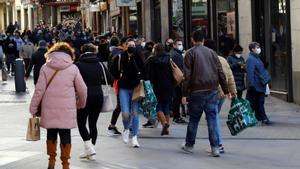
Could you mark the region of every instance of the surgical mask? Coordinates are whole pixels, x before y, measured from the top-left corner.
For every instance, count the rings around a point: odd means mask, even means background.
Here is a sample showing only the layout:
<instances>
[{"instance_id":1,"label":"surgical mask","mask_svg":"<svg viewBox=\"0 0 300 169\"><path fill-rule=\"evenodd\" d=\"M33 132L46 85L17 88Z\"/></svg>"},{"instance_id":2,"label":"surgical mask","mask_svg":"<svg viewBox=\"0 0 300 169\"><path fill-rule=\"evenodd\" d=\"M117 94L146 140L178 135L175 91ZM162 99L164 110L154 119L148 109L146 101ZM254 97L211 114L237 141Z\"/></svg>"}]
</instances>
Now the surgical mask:
<instances>
[{"instance_id":1,"label":"surgical mask","mask_svg":"<svg viewBox=\"0 0 300 169\"><path fill-rule=\"evenodd\" d=\"M144 41L143 43L142 41L141 45L144 49L146 43Z\"/></svg>"},{"instance_id":2,"label":"surgical mask","mask_svg":"<svg viewBox=\"0 0 300 169\"><path fill-rule=\"evenodd\" d=\"M235 54L236 57L239 58L241 57L241 54Z\"/></svg>"},{"instance_id":3,"label":"surgical mask","mask_svg":"<svg viewBox=\"0 0 300 169\"><path fill-rule=\"evenodd\" d=\"M133 54L135 52L136 48L134 47L128 47L128 52L129 54Z\"/></svg>"},{"instance_id":4,"label":"surgical mask","mask_svg":"<svg viewBox=\"0 0 300 169\"><path fill-rule=\"evenodd\" d=\"M256 52L254 53L259 54L261 53L261 48L256 48Z\"/></svg>"},{"instance_id":5,"label":"surgical mask","mask_svg":"<svg viewBox=\"0 0 300 169\"><path fill-rule=\"evenodd\" d=\"M180 51L183 51L183 45L180 45L176 48Z\"/></svg>"}]
</instances>

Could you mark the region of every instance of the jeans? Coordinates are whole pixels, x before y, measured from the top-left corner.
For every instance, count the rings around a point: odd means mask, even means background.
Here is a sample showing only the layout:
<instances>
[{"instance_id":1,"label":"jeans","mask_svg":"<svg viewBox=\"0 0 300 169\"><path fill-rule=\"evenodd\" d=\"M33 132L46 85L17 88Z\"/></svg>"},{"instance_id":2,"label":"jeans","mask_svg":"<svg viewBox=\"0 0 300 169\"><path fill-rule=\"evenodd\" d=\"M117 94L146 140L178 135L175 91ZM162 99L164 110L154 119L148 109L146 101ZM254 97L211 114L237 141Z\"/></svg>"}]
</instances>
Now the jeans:
<instances>
[{"instance_id":1,"label":"jeans","mask_svg":"<svg viewBox=\"0 0 300 169\"><path fill-rule=\"evenodd\" d=\"M123 118L123 123L125 131L126 130L130 128L130 123L132 120L132 124L133 136L137 136L138 135L139 123L139 118L138 114L139 110L139 102L132 101L132 98L133 90L127 89L122 89L122 87L119 91L120 104Z\"/></svg>"},{"instance_id":2,"label":"jeans","mask_svg":"<svg viewBox=\"0 0 300 169\"><path fill-rule=\"evenodd\" d=\"M47 129L47 140L57 141L55 140L57 140L57 136L59 133L61 144L71 144L71 129Z\"/></svg>"},{"instance_id":3,"label":"jeans","mask_svg":"<svg viewBox=\"0 0 300 169\"><path fill-rule=\"evenodd\" d=\"M222 143L222 132L221 123L220 116L221 108L224 102L225 102L225 98L220 98L218 102L218 107L217 122L218 136L219 145L223 144Z\"/></svg>"},{"instance_id":4,"label":"jeans","mask_svg":"<svg viewBox=\"0 0 300 169\"><path fill-rule=\"evenodd\" d=\"M259 121L268 120L265 110L264 106L265 100L265 93L261 92L258 92L254 90L248 90L247 92L246 99L249 100L250 104L252 108L255 112L256 119Z\"/></svg>"},{"instance_id":5,"label":"jeans","mask_svg":"<svg viewBox=\"0 0 300 169\"><path fill-rule=\"evenodd\" d=\"M199 122L204 111L206 115L209 137L210 144L212 148L218 148L219 144L218 139L217 116L218 112L218 91L216 90L212 90L210 91L196 92L191 94L189 100L189 111L190 117L189 122L187 127L186 142L186 146L188 146L192 147L195 143L197 132Z\"/></svg>"}]
</instances>

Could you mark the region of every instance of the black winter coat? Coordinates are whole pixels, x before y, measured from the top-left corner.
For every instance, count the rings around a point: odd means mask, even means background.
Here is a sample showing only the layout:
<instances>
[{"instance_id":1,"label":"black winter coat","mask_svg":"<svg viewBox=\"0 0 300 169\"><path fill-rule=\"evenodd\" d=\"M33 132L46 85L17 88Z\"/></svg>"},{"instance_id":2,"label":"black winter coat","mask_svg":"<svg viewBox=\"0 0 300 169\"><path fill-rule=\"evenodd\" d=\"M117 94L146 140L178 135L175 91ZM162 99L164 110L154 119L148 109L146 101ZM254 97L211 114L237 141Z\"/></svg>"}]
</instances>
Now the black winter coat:
<instances>
[{"instance_id":1,"label":"black winter coat","mask_svg":"<svg viewBox=\"0 0 300 169\"><path fill-rule=\"evenodd\" d=\"M174 84L174 78L173 78L171 66L170 61L170 55L169 55L165 53L160 56L156 56L148 58L147 68L148 72L147 72L149 79L153 85L153 89L156 96L158 100L158 102L162 102L166 101L172 97L173 96L174 88L175 88Z\"/></svg>"},{"instance_id":2,"label":"black winter coat","mask_svg":"<svg viewBox=\"0 0 300 169\"><path fill-rule=\"evenodd\" d=\"M241 91L245 90L245 82L244 78L245 76L246 68L245 66L243 70L241 66L243 64L245 64L245 61L243 57L241 57L239 58L234 55L232 55L228 57L227 60L230 66L233 73L237 91Z\"/></svg>"},{"instance_id":3,"label":"black winter coat","mask_svg":"<svg viewBox=\"0 0 300 169\"><path fill-rule=\"evenodd\" d=\"M25 75L26 78L27 76L27 79L30 75L30 73L33 67L34 70L33 71L34 84L36 84L38 80L41 67L45 64L46 61L45 56L44 56L47 51L47 48L40 48L35 52L34 52L30 61L30 63Z\"/></svg>"}]
</instances>

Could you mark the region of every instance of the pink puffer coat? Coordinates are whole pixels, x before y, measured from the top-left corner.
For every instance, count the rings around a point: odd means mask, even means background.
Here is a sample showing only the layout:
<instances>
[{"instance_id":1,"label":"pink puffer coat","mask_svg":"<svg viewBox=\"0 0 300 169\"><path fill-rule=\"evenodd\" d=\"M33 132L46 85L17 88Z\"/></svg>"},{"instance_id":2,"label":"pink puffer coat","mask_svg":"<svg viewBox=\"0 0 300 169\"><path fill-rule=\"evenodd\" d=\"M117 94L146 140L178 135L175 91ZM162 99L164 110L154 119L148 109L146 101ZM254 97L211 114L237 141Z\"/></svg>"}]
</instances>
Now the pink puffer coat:
<instances>
[{"instance_id":1,"label":"pink puffer coat","mask_svg":"<svg viewBox=\"0 0 300 169\"><path fill-rule=\"evenodd\" d=\"M77 125L76 119L77 109L85 107L87 95L87 88L77 67L74 65L70 55L62 52L54 52L49 54L47 63L41 68L40 74L31 102L30 107L30 111L33 115L38 111L38 107L40 102L42 103L41 118L41 126L48 129L51 128L68 129L75 128ZM47 84L57 69L57 72L51 83L45 92Z\"/></svg>"}]
</instances>

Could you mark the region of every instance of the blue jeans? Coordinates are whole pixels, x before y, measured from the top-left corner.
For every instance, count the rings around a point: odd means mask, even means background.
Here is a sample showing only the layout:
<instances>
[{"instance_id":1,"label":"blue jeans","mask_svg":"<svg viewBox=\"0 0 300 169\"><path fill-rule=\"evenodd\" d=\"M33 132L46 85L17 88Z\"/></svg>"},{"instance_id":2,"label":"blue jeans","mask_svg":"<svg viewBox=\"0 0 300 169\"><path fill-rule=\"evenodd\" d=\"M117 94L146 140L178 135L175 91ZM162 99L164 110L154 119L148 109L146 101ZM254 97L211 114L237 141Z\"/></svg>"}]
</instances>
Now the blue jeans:
<instances>
[{"instance_id":1,"label":"blue jeans","mask_svg":"<svg viewBox=\"0 0 300 169\"><path fill-rule=\"evenodd\" d=\"M221 108L225 100L225 98L220 98L218 101L218 108L217 121L218 137L218 141L220 146L222 143L222 132L221 123L220 116Z\"/></svg>"},{"instance_id":2,"label":"blue jeans","mask_svg":"<svg viewBox=\"0 0 300 169\"><path fill-rule=\"evenodd\" d=\"M190 117L189 122L187 127L186 142L186 146L190 146L192 147L195 143L197 132L199 122L204 111L206 115L209 137L210 144L212 148L218 148L219 144L218 139L217 116L218 112L218 91L216 90L210 90L212 91L196 92L191 94L189 100L189 111Z\"/></svg>"},{"instance_id":3,"label":"blue jeans","mask_svg":"<svg viewBox=\"0 0 300 169\"><path fill-rule=\"evenodd\" d=\"M139 109L139 102L136 102L132 101L132 98L133 90L127 89L121 89L123 88L119 89L119 95L121 110L123 118L123 121L124 129L127 129L126 130L130 128L130 123L132 119L132 124L133 136L137 136L138 135L139 123L139 119L138 115Z\"/></svg>"}]
</instances>

